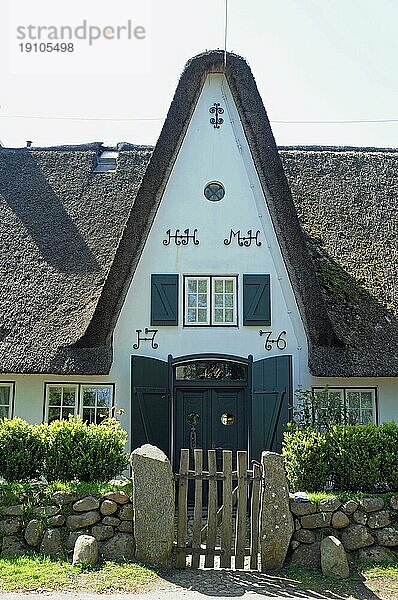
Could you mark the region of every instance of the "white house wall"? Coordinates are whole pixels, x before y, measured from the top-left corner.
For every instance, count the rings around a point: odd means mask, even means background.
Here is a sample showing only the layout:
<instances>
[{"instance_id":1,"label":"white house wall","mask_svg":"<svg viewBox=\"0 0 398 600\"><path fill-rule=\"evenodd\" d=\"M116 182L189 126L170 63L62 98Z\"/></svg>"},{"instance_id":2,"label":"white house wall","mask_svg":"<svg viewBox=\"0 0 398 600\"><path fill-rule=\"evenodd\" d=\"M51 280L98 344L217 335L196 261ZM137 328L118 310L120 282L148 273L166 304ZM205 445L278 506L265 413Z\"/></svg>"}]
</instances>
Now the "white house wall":
<instances>
[{"instance_id":1,"label":"white house wall","mask_svg":"<svg viewBox=\"0 0 398 600\"><path fill-rule=\"evenodd\" d=\"M111 373L114 378L123 372L123 387L127 396L130 370L130 356L134 354L167 360L168 355L178 356L200 353L232 354L246 357L251 354L256 359L288 353L293 356L294 386L298 386L307 364L307 346L305 333L262 191L235 105L225 79L222 75L214 74L207 78L171 174L118 321L114 335L114 362ZM238 275L238 311L239 327L183 327L183 274L212 275ZM274 347L270 352L264 349L265 338L259 335L260 327L242 327L242 274L270 273L272 326L267 328L276 337L285 330L287 346L283 352ZM175 327L160 327L155 339L159 346L155 351L149 342L142 343L136 352L131 348L136 341L136 329L150 328L150 277L152 273L180 275L179 304L179 325ZM183 229L198 230L199 245L176 246L173 241L167 247L163 244L167 230ZM224 242L231 229L247 236L248 230L259 231L261 246L239 247L235 239L228 247ZM224 185L226 192L224 199L218 202L210 202L203 195L205 184L212 181L219 181ZM209 109L216 101L224 108L223 123L218 130L211 125Z\"/></svg>"}]
</instances>

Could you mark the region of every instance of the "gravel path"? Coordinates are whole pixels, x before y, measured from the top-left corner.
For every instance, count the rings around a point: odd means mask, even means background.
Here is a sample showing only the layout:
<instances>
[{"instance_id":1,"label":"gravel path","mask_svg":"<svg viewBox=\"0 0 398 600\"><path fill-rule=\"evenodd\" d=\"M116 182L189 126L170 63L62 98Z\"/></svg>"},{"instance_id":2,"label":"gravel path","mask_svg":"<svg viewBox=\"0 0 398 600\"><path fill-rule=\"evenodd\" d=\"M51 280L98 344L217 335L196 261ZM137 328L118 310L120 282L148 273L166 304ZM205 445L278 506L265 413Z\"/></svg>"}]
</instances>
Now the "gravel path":
<instances>
[{"instance_id":1,"label":"gravel path","mask_svg":"<svg viewBox=\"0 0 398 600\"><path fill-rule=\"evenodd\" d=\"M336 594L329 591L324 594L311 591L310 589L300 589L294 581L286 578L251 572L219 571L196 571L184 570L162 575L156 588L147 593L137 594L96 594L79 592L75 593L40 593L22 594L0 593L0 600L104 600L231 600L235 598L241 600L355 600L377 600L387 598L397 598L397 595L381 595L374 593L363 585L359 585L357 594L353 596L348 593Z\"/></svg>"}]
</instances>

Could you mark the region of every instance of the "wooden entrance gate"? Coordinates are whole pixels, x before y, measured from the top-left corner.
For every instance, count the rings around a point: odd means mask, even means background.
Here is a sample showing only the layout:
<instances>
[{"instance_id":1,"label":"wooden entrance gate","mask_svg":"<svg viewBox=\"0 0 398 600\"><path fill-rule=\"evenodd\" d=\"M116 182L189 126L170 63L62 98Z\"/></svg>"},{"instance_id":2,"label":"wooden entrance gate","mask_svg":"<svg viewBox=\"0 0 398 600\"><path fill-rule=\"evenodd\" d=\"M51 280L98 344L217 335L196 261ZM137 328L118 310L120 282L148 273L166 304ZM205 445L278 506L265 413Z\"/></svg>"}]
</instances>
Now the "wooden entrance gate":
<instances>
[{"instance_id":1,"label":"wooden entrance gate","mask_svg":"<svg viewBox=\"0 0 398 600\"><path fill-rule=\"evenodd\" d=\"M176 565L180 569L189 566L193 568L210 568L214 567L242 569L246 567L258 570L259 542L259 523L260 499L263 475L259 464L254 462L252 470L248 470L248 456L246 451L237 451L236 466L233 471L233 453L229 450L223 450L221 464L217 464L216 450L207 450L207 470L204 470L203 451L197 448L193 452L193 469L190 469L190 453L188 449L181 449L180 469L176 477L178 484L177 500ZM188 503L188 497L194 498L193 508ZM193 486L192 494L187 491Z\"/></svg>"}]
</instances>

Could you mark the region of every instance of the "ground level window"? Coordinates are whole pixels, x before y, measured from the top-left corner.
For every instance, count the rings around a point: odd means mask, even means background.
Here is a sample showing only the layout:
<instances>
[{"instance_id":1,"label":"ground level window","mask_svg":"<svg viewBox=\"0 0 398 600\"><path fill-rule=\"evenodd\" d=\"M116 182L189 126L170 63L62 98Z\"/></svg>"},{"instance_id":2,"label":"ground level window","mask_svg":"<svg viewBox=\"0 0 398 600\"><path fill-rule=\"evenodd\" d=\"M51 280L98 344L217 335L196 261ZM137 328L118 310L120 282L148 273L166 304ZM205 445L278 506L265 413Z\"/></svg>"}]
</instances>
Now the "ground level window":
<instances>
[{"instance_id":1,"label":"ground level window","mask_svg":"<svg viewBox=\"0 0 398 600\"><path fill-rule=\"evenodd\" d=\"M47 412L46 419L48 423L57 420L68 419L69 417L77 414L77 409L78 389L77 385L57 384L47 384L46 389L46 400Z\"/></svg>"},{"instance_id":2,"label":"ground level window","mask_svg":"<svg viewBox=\"0 0 398 600\"><path fill-rule=\"evenodd\" d=\"M376 421L374 390L345 390L346 400L346 406L348 413L350 422L357 422L362 424L373 423Z\"/></svg>"},{"instance_id":3,"label":"ground level window","mask_svg":"<svg viewBox=\"0 0 398 600\"><path fill-rule=\"evenodd\" d=\"M55 420L66 420L71 416L80 415L85 422L92 423L99 423L111 415L111 409L113 401L113 385L89 384L72 384L62 383L58 384L52 383L46 384L45 397L45 404L44 419L49 423ZM1 387L0 389L0 408L1 406Z\"/></svg>"},{"instance_id":4,"label":"ground level window","mask_svg":"<svg viewBox=\"0 0 398 600\"><path fill-rule=\"evenodd\" d=\"M11 383L0 383L0 418L12 418L12 397L13 387Z\"/></svg>"},{"instance_id":5,"label":"ground level window","mask_svg":"<svg viewBox=\"0 0 398 600\"><path fill-rule=\"evenodd\" d=\"M82 416L83 420L89 423L94 423L98 424L106 418L110 417L113 398L112 397L112 386L88 385L81 385L81 394Z\"/></svg>"},{"instance_id":6,"label":"ground level window","mask_svg":"<svg viewBox=\"0 0 398 600\"><path fill-rule=\"evenodd\" d=\"M365 425L369 423L376 423L376 394L375 389L355 388L328 388L324 389L314 388L314 393L316 396L319 404L318 409L319 417L327 419L327 413L333 412L339 416L338 421L350 424L360 424Z\"/></svg>"}]
</instances>

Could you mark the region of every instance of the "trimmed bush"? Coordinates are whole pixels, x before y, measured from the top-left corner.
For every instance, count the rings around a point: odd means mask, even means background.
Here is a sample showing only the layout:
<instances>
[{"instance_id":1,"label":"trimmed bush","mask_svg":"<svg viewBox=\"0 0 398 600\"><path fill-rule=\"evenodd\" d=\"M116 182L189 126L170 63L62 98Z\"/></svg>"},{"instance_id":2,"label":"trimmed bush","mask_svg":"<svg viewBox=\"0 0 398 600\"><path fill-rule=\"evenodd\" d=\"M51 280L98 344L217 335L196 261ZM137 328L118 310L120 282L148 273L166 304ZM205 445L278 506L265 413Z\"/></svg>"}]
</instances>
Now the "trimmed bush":
<instances>
[{"instance_id":1,"label":"trimmed bush","mask_svg":"<svg viewBox=\"0 0 398 600\"><path fill-rule=\"evenodd\" d=\"M125 449L127 435L116 419L107 419L99 425L85 423L78 417L63 421L55 421L50 424L31 425L19 418L9 419L0 419L0 476L9 481L22 481L43 476L49 481L107 481L122 472L128 464L128 458Z\"/></svg>"},{"instance_id":2,"label":"trimmed bush","mask_svg":"<svg viewBox=\"0 0 398 600\"><path fill-rule=\"evenodd\" d=\"M65 421L53 421L50 425L45 424L41 426L44 443L44 469L43 474L48 481L67 481L75 479L81 481L106 481L119 474L126 468L128 461L125 449L127 434L115 419L106 419L99 425L93 424L87 425L79 416Z\"/></svg>"},{"instance_id":3,"label":"trimmed bush","mask_svg":"<svg viewBox=\"0 0 398 600\"><path fill-rule=\"evenodd\" d=\"M398 423L390 422L377 426L372 424L364 425L335 425L326 431L317 431L309 427L301 429L293 427L284 434L283 451L289 484L292 490L322 491L331 481L334 491L360 491L365 492L386 491L398 491Z\"/></svg>"},{"instance_id":4,"label":"trimmed bush","mask_svg":"<svg viewBox=\"0 0 398 600\"><path fill-rule=\"evenodd\" d=\"M18 480L22 481L37 477L41 475L43 468L44 450L40 427L28 424L27 422L19 418L10 419L2 418L0 421L0 476L9 481Z\"/></svg>"}]
</instances>

